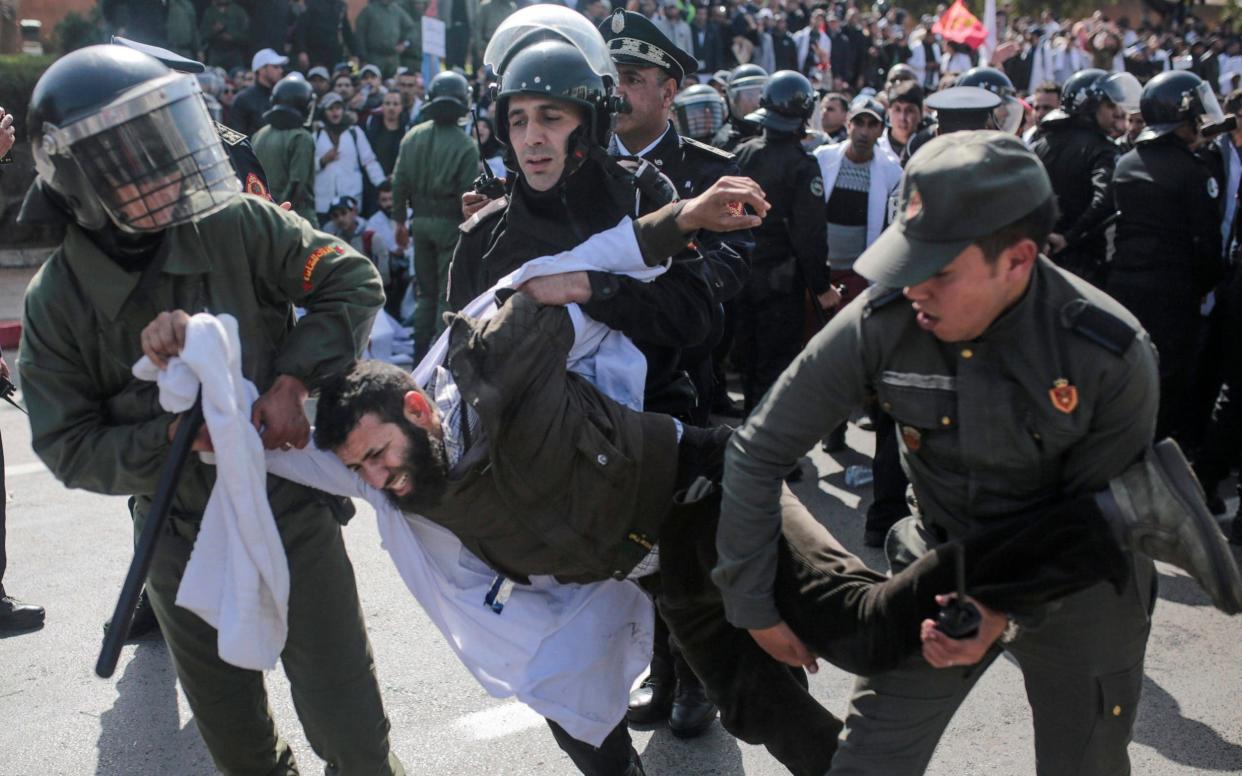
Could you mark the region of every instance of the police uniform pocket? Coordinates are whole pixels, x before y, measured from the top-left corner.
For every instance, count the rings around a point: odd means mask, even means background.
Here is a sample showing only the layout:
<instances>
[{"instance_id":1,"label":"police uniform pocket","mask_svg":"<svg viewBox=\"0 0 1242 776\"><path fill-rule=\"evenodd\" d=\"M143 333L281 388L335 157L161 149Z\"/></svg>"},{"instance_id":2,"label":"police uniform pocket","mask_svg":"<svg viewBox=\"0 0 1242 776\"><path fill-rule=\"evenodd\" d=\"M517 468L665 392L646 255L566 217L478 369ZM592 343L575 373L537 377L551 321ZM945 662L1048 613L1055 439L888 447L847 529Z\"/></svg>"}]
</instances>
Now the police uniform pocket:
<instances>
[{"instance_id":1,"label":"police uniform pocket","mask_svg":"<svg viewBox=\"0 0 1242 776\"><path fill-rule=\"evenodd\" d=\"M881 409L895 419L899 436L908 453L917 453L924 443L924 436L930 432L956 429L958 424L957 409L957 397L953 378L948 376L912 374L885 372L877 389Z\"/></svg>"},{"instance_id":2,"label":"police uniform pocket","mask_svg":"<svg viewBox=\"0 0 1242 776\"><path fill-rule=\"evenodd\" d=\"M1128 737L1134 721L1141 692L1143 677L1143 667L1141 661L1138 665L1126 670L1097 677L1099 700L1099 726L1095 732L1096 736L1115 737L1120 741Z\"/></svg>"}]
</instances>

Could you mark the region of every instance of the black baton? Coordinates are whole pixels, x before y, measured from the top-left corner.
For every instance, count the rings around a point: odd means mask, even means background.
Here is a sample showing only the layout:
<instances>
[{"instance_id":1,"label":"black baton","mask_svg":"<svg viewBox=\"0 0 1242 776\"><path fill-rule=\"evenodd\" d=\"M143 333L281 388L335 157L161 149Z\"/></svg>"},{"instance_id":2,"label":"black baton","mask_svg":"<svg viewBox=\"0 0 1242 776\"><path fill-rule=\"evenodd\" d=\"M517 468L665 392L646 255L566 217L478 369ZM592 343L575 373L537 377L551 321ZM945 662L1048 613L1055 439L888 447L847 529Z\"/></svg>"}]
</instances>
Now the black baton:
<instances>
[{"instance_id":1,"label":"black baton","mask_svg":"<svg viewBox=\"0 0 1242 776\"><path fill-rule=\"evenodd\" d=\"M201 391L194 405L181 419L162 469L151 507L141 533L109 626L106 632L95 672L100 678L109 678L114 673L122 646L128 635L139 597L144 586L158 540L167 521L171 502L180 480L184 466L191 452L193 442L203 422Z\"/></svg>"}]
</instances>

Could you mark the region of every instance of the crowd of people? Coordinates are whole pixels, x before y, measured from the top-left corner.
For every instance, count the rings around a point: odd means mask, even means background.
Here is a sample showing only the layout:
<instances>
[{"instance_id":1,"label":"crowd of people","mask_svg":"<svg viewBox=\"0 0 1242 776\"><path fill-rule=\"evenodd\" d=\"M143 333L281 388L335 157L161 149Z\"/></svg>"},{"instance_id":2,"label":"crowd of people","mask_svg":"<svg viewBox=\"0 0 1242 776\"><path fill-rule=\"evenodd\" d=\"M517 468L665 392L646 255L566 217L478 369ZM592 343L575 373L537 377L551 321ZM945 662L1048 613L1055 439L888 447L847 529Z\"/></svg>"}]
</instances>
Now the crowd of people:
<instances>
[{"instance_id":1,"label":"crowd of people","mask_svg":"<svg viewBox=\"0 0 1242 776\"><path fill-rule=\"evenodd\" d=\"M1242 611L1242 580L1212 514L1239 459L1242 274L1232 272L1242 172L1238 42L1196 19L1019 18L1002 6L994 50L981 50L936 18L844 5L634 2L627 8L443 1L434 12L446 25L446 68L426 68L418 36L422 1L374 0L352 21L338 0L160 5L166 18L131 0L104 9L121 45L90 47L56 62L37 86L31 112L38 173L22 217L68 224L67 238L29 291L19 366L37 453L68 486L128 494L138 527L175 424L122 367L144 355L159 366L186 348L191 309L229 312L243 322L241 371L261 390L253 418L267 450L304 449L311 434L300 404L316 391L315 453L281 466L268 495L294 580L316 581L288 600L287 667L296 697L308 683L333 686L298 705L314 748L343 772L398 773L340 531L352 495L403 516L385 530L417 532L418 519L446 527L461 545L435 562L457 574L433 590L394 534L384 540L416 599L439 613L467 600L529 619L519 639L502 619L436 615L462 660L545 714L556 740L583 774L642 775L626 723L666 722L677 737L699 736L715 719L799 773L920 774L976 672L962 669L1012 653L1027 677L1040 774L1124 772L1156 590L1153 558L1185 568L1224 613ZM215 631L174 602L211 488L205 465L194 463L150 585L150 602L211 755L225 772L280 772L292 759L262 708L264 690L216 652ZM851 421L876 433L864 543L885 549L892 577L873 571L839 545L788 491L811 445L840 453ZM559 669L592 689L570 704L529 690L558 633L582 653L613 653L594 615L653 606L656 611L646 680L569 660ZM805 688L818 656L860 675L846 722L824 709ZM121 104L136 128L102 126L88 109L68 116L56 94L102 71L96 110ZM397 368L359 360L381 312L409 333L413 352ZM562 582L615 597L565 619ZM475 646L500 638L521 652L497 667ZM150 169L133 169L116 149L141 140ZM73 280L85 261L110 267L90 289ZM88 337L97 307L123 323ZM713 415L746 419L738 431L713 424ZM330 631L329 650L296 649ZM971 602L945 597L963 577ZM183 284L178 273L210 274L212 282Z\"/></svg>"}]
</instances>

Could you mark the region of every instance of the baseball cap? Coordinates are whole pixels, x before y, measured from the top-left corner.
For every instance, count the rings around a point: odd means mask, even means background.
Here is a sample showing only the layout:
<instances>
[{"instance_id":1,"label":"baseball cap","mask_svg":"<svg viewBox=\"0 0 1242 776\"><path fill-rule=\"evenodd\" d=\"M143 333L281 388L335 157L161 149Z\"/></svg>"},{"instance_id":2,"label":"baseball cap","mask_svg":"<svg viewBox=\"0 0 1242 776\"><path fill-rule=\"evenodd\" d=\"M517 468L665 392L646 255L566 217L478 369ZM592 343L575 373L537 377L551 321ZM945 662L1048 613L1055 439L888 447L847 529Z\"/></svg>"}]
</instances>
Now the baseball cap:
<instances>
[{"instance_id":1,"label":"baseball cap","mask_svg":"<svg viewBox=\"0 0 1242 776\"><path fill-rule=\"evenodd\" d=\"M344 100L339 94L333 91L329 91L324 96L319 99L318 106L321 109L325 109L336 104L343 104Z\"/></svg>"},{"instance_id":2,"label":"baseball cap","mask_svg":"<svg viewBox=\"0 0 1242 776\"><path fill-rule=\"evenodd\" d=\"M853 100L850 104L847 116L847 120L865 113L871 115L883 125L886 120L886 112L884 107L876 100L868 96L860 95Z\"/></svg>"},{"instance_id":3,"label":"baseball cap","mask_svg":"<svg viewBox=\"0 0 1242 776\"><path fill-rule=\"evenodd\" d=\"M375 77L380 78L382 77L380 69L375 64L366 64L360 69L359 74L360 76L369 73L373 74Z\"/></svg>"},{"instance_id":4,"label":"baseball cap","mask_svg":"<svg viewBox=\"0 0 1242 776\"><path fill-rule=\"evenodd\" d=\"M322 66L315 66L310 69L306 76L308 80L314 78L319 77L329 81L330 75L327 69Z\"/></svg>"},{"instance_id":5,"label":"baseball cap","mask_svg":"<svg viewBox=\"0 0 1242 776\"><path fill-rule=\"evenodd\" d=\"M1050 180L1041 162L1016 136L989 129L954 133L932 139L911 158L903 174L898 217L856 261L853 270L878 285L895 289L915 285L933 276L971 244L1030 214L1053 196Z\"/></svg>"},{"instance_id":6,"label":"baseball cap","mask_svg":"<svg viewBox=\"0 0 1242 776\"><path fill-rule=\"evenodd\" d=\"M329 209L329 214L332 215L338 212L357 208L357 201L352 197L348 195L342 195L333 202Z\"/></svg>"},{"instance_id":7,"label":"baseball cap","mask_svg":"<svg viewBox=\"0 0 1242 776\"><path fill-rule=\"evenodd\" d=\"M265 66L270 65L284 65L288 63L288 58L279 54L274 50L270 48L264 48L255 53L252 59L252 65L251 70L256 71Z\"/></svg>"}]
</instances>

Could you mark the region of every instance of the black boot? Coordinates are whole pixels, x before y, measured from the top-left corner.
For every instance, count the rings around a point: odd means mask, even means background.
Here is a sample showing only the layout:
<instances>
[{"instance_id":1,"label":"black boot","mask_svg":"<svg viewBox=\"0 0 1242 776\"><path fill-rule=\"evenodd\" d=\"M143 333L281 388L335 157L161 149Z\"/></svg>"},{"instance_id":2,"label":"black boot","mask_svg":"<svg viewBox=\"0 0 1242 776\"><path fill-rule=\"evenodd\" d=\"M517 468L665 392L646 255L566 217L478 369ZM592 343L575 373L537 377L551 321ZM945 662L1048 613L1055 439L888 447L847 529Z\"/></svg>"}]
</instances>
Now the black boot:
<instances>
[{"instance_id":1,"label":"black boot","mask_svg":"<svg viewBox=\"0 0 1242 776\"><path fill-rule=\"evenodd\" d=\"M159 630L159 625L157 621L145 587L140 595L128 633L126 637L126 641L138 638ZM103 627L106 634L111 625L111 620L105 622Z\"/></svg>"},{"instance_id":2,"label":"black boot","mask_svg":"<svg viewBox=\"0 0 1242 776\"><path fill-rule=\"evenodd\" d=\"M37 629L43 626L45 618L45 611L42 607L21 602L0 591L0 630L11 630L16 631Z\"/></svg>"},{"instance_id":3,"label":"black boot","mask_svg":"<svg viewBox=\"0 0 1242 776\"><path fill-rule=\"evenodd\" d=\"M668 720L673 704L673 699L676 680L671 674L657 675L653 665L653 671L630 696L626 719L630 724L647 725L657 724Z\"/></svg>"},{"instance_id":4,"label":"black boot","mask_svg":"<svg viewBox=\"0 0 1242 776\"><path fill-rule=\"evenodd\" d=\"M823 451L827 453L836 453L845 451L847 448L846 437L847 423L842 423L831 431L823 440L822 445Z\"/></svg>"},{"instance_id":5,"label":"black boot","mask_svg":"<svg viewBox=\"0 0 1242 776\"><path fill-rule=\"evenodd\" d=\"M669 729L677 738L691 738L699 736L709 728L717 715L717 707L707 698L705 690L701 682L679 652L675 652L674 657L675 672L677 677L676 690L669 719Z\"/></svg>"}]
</instances>

